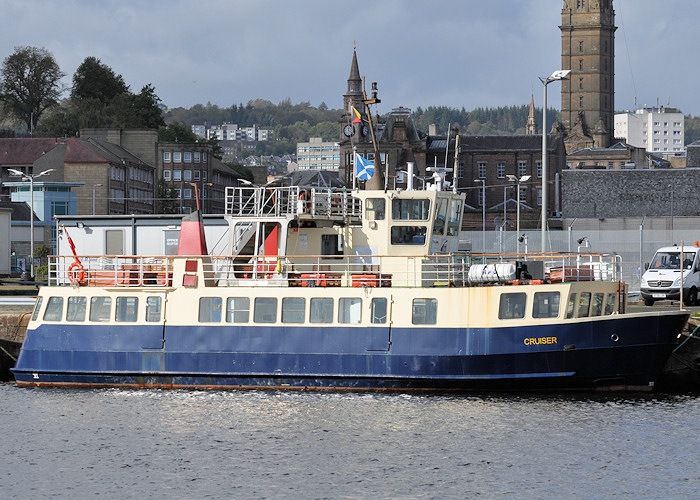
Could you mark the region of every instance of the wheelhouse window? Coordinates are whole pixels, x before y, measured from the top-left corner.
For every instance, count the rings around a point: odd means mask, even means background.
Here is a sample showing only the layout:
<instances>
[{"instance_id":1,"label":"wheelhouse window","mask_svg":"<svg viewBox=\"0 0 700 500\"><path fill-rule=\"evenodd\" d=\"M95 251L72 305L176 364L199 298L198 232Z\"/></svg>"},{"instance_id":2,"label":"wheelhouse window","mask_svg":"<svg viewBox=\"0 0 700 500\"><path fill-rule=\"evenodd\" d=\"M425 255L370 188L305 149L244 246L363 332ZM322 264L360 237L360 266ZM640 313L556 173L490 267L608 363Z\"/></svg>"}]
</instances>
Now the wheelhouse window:
<instances>
[{"instance_id":1,"label":"wheelhouse window","mask_svg":"<svg viewBox=\"0 0 700 500\"><path fill-rule=\"evenodd\" d=\"M87 305L87 297L68 297L67 308L66 321L73 322L81 322L85 321Z\"/></svg>"},{"instance_id":2,"label":"wheelhouse window","mask_svg":"<svg viewBox=\"0 0 700 500\"><path fill-rule=\"evenodd\" d=\"M310 301L310 314L309 321L312 323L320 323L325 324L332 323L333 319L333 298L312 298Z\"/></svg>"},{"instance_id":3,"label":"wheelhouse window","mask_svg":"<svg viewBox=\"0 0 700 500\"><path fill-rule=\"evenodd\" d=\"M418 298L413 299L412 308L412 323L421 325L432 324L437 324L437 299L431 298Z\"/></svg>"},{"instance_id":4,"label":"wheelhouse window","mask_svg":"<svg viewBox=\"0 0 700 500\"><path fill-rule=\"evenodd\" d=\"M38 317L42 305L43 299L44 298L40 296L37 300L33 311L31 319L32 321L36 321Z\"/></svg>"},{"instance_id":5,"label":"wheelhouse window","mask_svg":"<svg viewBox=\"0 0 700 500\"><path fill-rule=\"evenodd\" d=\"M398 245L425 245L427 228L424 226L393 226L391 229L391 244Z\"/></svg>"},{"instance_id":6,"label":"wheelhouse window","mask_svg":"<svg viewBox=\"0 0 700 500\"><path fill-rule=\"evenodd\" d=\"M574 318L576 300L576 296L575 294L571 294L568 301L567 305L566 318L569 319Z\"/></svg>"},{"instance_id":7,"label":"wheelhouse window","mask_svg":"<svg viewBox=\"0 0 700 500\"><path fill-rule=\"evenodd\" d=\"M305 318L305 298L301 297L286 297L282 299L282 323L303 323Z\"/></svg>"},{"instance_id":8,"label":"wheelhouse window","mask_svg":"<svg viewBox=\"0 0 700 500\"><path fill-rule=\"evenodd\" d=\"M435 235L442 235L446 224L447 211L448 205L448 199L444 198L438 198L436 202L436 207L434 220L433 233Z\"/></svg>"},{"instance_id":9,"label":"wheelhouse window","mask_svg":"<svg viewBox=\"0 0 700 500\"><path fill-rule=\"evenodd\" d=\"M535 318L555 318L559 315L560 292L538 292L534 294L532 317Z\"/></svg>"},{"instance_id":10,"label":"wheelhouse window","mask_svg":"<svg viewBox=\"0 0 700 500\"><path fill-rule=\"evenodd\" d=\"M606 298L606 302L604 314L606 315L610 315L614 313L617 296L616 294L608 294Z\"/></svg>"},{"instance_id":11,"label":"wheelhouse window","mask_svg":"<svg viewBox=\"0 0 700 500\"><path fill-rule=\"evenodd\" d=\"M147 297L146 302L146 317L145 315L146 322L159 322L161 319L161 304L162 300L161 297Z\"/></svg>"},{"instance_id":12,"label":"wheelhouse window","mask_svg":"<svg viewBox=\"0 0 700 500\"><path fill-rule=\"evenodd\" d=\"M110 320L111 302L112 302L111 297L103 297L99 296L97 297L92 297L90 305L90 321L97 322L107 322Z\"/></svg>"},{"instance_id":13,"label":"wheelhouse window","mask_svg":"<svg viewBox=\"0 0 700 500\"><path fill-rule=\"evenodd\" d=\"M525 314L526 300L526 293L504 293L500 296L499 313L499 319L516 319L523 318Z\"/></svg>"},{"instance_id":14,"label":"wheelhouse window","mask_svg":"<svg viewBox=\"0 0 700 500\"><path fill-rule=\"evenodd\" d=\"M221 297L201 297L199 303L199 322L221 322L222 301Z\"/></svg>"},{"instance_id":15,"label":"wheelhouse window","mask_svg":"<svg viewBox=\"0 0 700 500\"><path fill-rule=\"evenodd\" d=\"M365 202L365 216L367 220L385 220L385 198L368 198Z\"/></svg>"},{"instance_id":16,"label":"wheelhouse window","mask_svg":"<svg viewBox=\"0 0 700 500\"><path fill-rule=\"evenodd\" d=\"M591 298L591 292L582 292L579 297L578 310L577 317L588 317L590 308Z\"/></svg>"},{"instance_id":17,"label":"wheelhouse window","mask_svg":"<svg viewBox=\"0 0 700 500\"><path fill-rule=\"evenodd\" d=\"M228 297L227 302L226 321L229 323L249 323L250 298L246 297Z\"/></svg>"},{"instance_id":18,"label":"wheelhouse window","mask_svg":"<svg viewBox=\"0 0 700 500\"><path fill-rule=\"evenodd\" d=\"M602 313L603 307L604 293L596 293L592 295L591 316L600 316Z\"/></svg>"},{"instance_id":19,"label":"wheelhouse window","mask_svg":"<svg viewBox=\"0 0 700 500\"><path fill-rule=\"evenodd\" d=\"M63 312L63 297L50 297L43 318L46 321L61 321Z\"/></svg>"},{"instance_id":20,"label":"wheelhouse window","mask_svg":"<svg viewBox=\"0 0 700 500\"><path fill-rule=\"evenodd\" d=\"M339 301L338 318L338 322L342 324L359 324L361 321L361 308L362 302L361 298L340 298Z\"/></svg>"},{"instance_id":21,"label":"wheelhouse window","mask_svg":"<svg viewBox=\"0 0 700 500\"><path fill-rule=\"evenodd\" d=\"M271 297L259 297L255 299L254 306L254 323L275 323L277 318L276 314L277 308L277 298Z\"/></svg>"},{"instance_id":22,"label":"wheelhouse window","mask_svg":"<svg viewBox=\"0 0 700 500\"><path fill-rule=\"evenodd\" d=\"M447 224L447 236L458 236L460 229L460 219L462 211L462 204L461 200L457 200L453 199L450 203L450 207L448 215Z\"/></svg>"},{"instance_id":23,"label":"wheelhouse window","mask_svg":"<svg viewBox=\"0 0 700 500\"><path fill-rule=\"evenodd\" d=\"M117 297L116 301L115 320L118 322L133 322L137 321L138 309L138 297Z\"/></svg>"},{"instance_id":24,"label":"wheelhouse window","mask_svg":"<svg viewBox=\"0 0 700 500\"><path fill-rule=\"evenodd\" d=\"M395 220L428 220L429 214L430 203L428 199L394 199L392 202L392 218Z\"/></svg>"},{"instance_id":25,"label":"wheelhouse window","mask_svg":"<svg viewBox=\"0 0 700 500\"><path fill-rule=\"evenodd\" d=\"M373 298L371 304L371 324L385 324L387 321L387 304L388 302L386 298Z\"/></svg>"}]
</instances>

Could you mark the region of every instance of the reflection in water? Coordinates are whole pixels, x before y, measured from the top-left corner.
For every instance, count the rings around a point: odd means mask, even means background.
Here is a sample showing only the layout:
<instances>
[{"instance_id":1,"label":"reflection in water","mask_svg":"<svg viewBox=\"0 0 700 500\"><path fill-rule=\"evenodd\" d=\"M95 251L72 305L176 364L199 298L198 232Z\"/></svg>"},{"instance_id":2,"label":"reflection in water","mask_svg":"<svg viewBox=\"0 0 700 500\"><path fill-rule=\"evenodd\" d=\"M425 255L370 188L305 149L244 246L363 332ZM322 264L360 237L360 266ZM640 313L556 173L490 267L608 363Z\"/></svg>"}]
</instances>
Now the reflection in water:
<instances>
[{"instance_id":1,"label":"reflection in water","mask_svg":"<svg viewBox=\"0 0 700 500\"><path fill-rule=\"evenodd\" d=\"M694 429L700 417L700 398L691 396L541 395L413 395L407 394L202 391L20 389L11 384L0 385L6 456L3 480L3 496L43 496L172 497L442 497L461 498L479 493L492 497L507 494L520 497L580 496L584 490L600 498L614 495L691 497L700 485L694 462L700 442Z\"/></svg>"}]
</instances>

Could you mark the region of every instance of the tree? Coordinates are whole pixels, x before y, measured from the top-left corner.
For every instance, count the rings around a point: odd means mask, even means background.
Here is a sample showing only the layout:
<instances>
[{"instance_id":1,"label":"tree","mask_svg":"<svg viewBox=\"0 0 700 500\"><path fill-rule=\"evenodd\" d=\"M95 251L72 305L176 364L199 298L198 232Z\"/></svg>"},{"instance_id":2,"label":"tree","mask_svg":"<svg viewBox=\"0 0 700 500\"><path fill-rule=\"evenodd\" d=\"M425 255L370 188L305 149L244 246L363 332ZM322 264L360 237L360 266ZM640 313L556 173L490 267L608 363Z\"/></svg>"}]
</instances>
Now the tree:
<instances>
[{"instance_id":1,"label":"tree","mask_svg":"<svg viewBox=\"0 0 700 500\"><path fill-rule=\"evenodd\" d=\"M199 137L192 132L191 128L184 125L178 122L173 122L166 127L161 127L158 132L158 142L171 142L192 143L199 142Z\"/></svg>"},{"instance_id":2,"label":"tree","mask_svg":"<svg viewBox=\"0 0 700 500\"><path fill-rule=\"evenodd\" d=\"M168 186L162 178L158 180L156 187L156 213L163 214L172 214L179 213L179 206L177 192Z\"/></svg>"},{"instance_id":3,"label":"tree","mask_svg":"<svg viewBox=\"0 0 700 500\"><path fill-rule=\"evenodd\" d=\"M59 98L63 91L60 81L65 75L60 69L52 54L44 48L25 46L15 47L15 52L3 60L0 81L0 97L7 111L25 123L29 132L33 131L33 124L37 122L45 110L57 104Z\"/></svg>"},{"instance_id":4,"label":"tree","mask_svg":"<svg viewBox=\"0 0 700 500\"><path fill-rule=\"evenodd\" d=\"M73 76L73 87L71 93L72 100L95 99L104 104L111 102L117 95L129 93L129 89L121 75L117 75L110 67L104 64L96 57L90 56L85 59L77 69Z\"/></svg>"},{"instance_id":5,"label":"tree","mask_svg":"<svg viewBox=\"0 0 700 500\"><path fill-rule=\"evenodd\" d=\"M162 115L162 110L160 106L161 99L156 95L154 85L148 84L141 89L140 93L132 96L131 117L131 122L126 123L127 127L140 128L156 128L165 126L165 122Z\"/></svg>"}]
</instances>

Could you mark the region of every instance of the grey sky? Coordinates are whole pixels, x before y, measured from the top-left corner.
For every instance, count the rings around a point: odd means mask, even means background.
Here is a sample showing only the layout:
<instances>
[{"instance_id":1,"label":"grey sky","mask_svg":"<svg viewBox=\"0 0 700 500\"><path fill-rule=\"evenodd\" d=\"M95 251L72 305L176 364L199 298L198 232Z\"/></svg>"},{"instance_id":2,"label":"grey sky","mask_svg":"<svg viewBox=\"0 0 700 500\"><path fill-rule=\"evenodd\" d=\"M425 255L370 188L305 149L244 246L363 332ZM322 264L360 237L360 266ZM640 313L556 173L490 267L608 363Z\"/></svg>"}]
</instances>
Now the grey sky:
<instances>
[{"instance_id":1,"label":"grey sky","mask_svg":"<svg viewBox=\"0 0 700 500\"><path fill-rule=\"evenodd\" d=\"M209 102L225 107L261 97L276 103L288 97L295 103L305 101L340 109L356 41L360 70L369 82L378 81L382 113L400 105L411 108L439 105L467 108L527 104L533 92L536 104L541 106L542 90L537 77L548 75L560 67L560 31L562 0L446 0L434 2L406 0L228 0L38 0L18 1L0 0L5 22L0 34L1 58L7 57L19 45L43 46L53 53L66 76L64 83L69 86L76 67L88 56L95 56L123 76L134 92L151 82L166 106L177 107ZM695 94L700 70L693 57L700 11L700 2L683 0L614 0L616 15L616 110L633 108L636 94L638 106L669 103L687 113L700 115L700 104ZM550 85L549 105L560 108L558 85Z\"/></svg>"}]
</instances>

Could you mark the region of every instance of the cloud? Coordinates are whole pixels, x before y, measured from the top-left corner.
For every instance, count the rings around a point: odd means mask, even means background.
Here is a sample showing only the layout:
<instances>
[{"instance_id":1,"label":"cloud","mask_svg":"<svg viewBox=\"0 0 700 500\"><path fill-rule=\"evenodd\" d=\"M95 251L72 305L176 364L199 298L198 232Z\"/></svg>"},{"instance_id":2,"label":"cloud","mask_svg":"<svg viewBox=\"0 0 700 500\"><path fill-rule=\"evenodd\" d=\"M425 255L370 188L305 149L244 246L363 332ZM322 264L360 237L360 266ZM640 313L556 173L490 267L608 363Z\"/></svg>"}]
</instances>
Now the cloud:
<instances>
[{"instance_id":1,"label":"cloud","mask_svg":"<svg viewBox=\"0 0 700 500\"><path fill-rule=\"evenodd\" d=\"M529 103L530 94L534 92L536 101L540 93L538 78L560 67L562 0L446 0L432 3L410 0L355 1L301 0L263 0L251 2L216 0L135 1L42 0L4 5L6 23L0 37L8 56L15 45L44 46L55 55L69 85L72 74L85 57L94 56L123 76L134 92L151 82L166 105L173 107L210 102L225 106L261 97L276 102L287 98L340 108L350 66L353 46L356 42L361 73L379 83L382 113L400 105L408 107L442 105L468 108ZM635 95L640 105L667 99L687 112L700 111L693 94L697 71L691 61L700 4L677 0L665 0L662 10L654 0L615 0L618 30L616 37L616 108L632 108ZM550 104L557 106L557 99L550 95Z\"/></svg>"}]
</instances>

